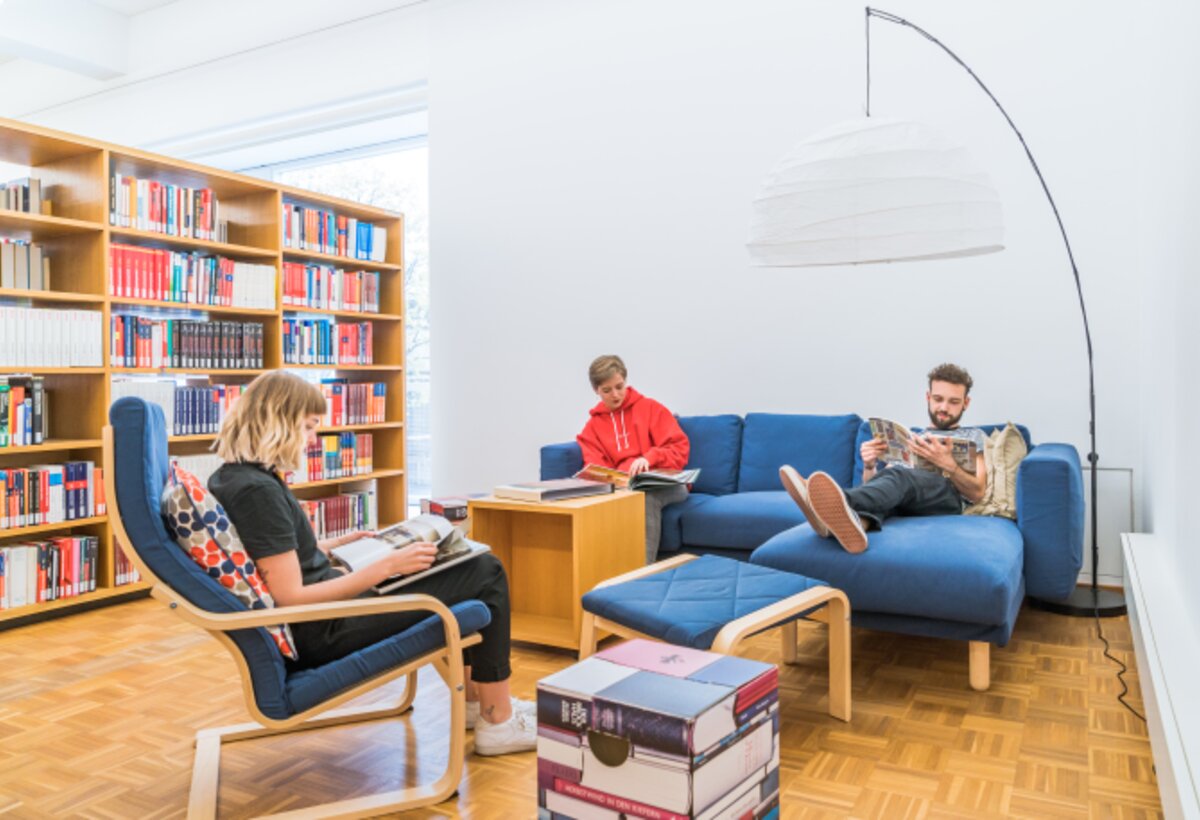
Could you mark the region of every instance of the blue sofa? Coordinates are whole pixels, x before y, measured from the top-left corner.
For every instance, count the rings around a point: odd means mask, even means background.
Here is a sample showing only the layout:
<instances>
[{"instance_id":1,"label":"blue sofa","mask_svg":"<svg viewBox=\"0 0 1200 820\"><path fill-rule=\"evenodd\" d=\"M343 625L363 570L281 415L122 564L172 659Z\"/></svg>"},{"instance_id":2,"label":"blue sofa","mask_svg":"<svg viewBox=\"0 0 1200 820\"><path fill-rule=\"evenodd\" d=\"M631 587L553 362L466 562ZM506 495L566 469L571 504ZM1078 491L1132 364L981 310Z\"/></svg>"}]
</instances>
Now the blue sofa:
<instances>
[{"instance_id":1,"label":"blue sofa","mask_svg":"<svg viewBox=\"0 0 1200 820\"><path fill-rule=\"evenodd\" d=\"M1075 447L1065 444L1032 445L1027 429L1019 428L1031 450L1019 467L1017 487L1018 520L972 516L943 516L889 519L882 531L870 533L870 548L859 556L846 553L834 540L817 537L779 483L778 467L790 463L804 476L823 469L846 488L861 482L862 466L858 447L870 436L869 427L858 415L829 416L751 413L744 418L734 415L682 417L678 420L691 441L691 466L702 469L688 501L664 509L660 555L678 551L727 554L766 566L819 578L846 592L852 605L854 625L899 633L970 641L970 683L980 689L988 687L989 646L1003 646L1009 641L1024 595L1059 601L1073 590L1082 561L1084 510L1081 464ZM582 467L579 447L573 441L541 448L541 478L567 477ZM981 425L989 433L996 425Z\"/></svg>"}]
</instances>

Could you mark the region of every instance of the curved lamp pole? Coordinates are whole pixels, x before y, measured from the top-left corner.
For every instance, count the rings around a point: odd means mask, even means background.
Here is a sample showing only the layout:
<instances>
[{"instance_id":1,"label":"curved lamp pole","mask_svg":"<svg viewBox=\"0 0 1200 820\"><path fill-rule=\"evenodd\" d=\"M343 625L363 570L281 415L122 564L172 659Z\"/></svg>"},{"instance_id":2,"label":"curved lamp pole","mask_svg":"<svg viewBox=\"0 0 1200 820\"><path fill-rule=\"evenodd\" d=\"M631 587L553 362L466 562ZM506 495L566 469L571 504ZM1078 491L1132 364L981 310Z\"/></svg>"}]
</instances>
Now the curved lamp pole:
<instances>
[{"instance_id":1,"label":"curved lamp pole","mask_svg":"<svg viewBox=\"0 0 1200 820\"><path fill-rule=\"evenodd\" d=\"M1068 256L1078 296L1086 343L1088 363L1090 423L1090 451L1087 456L1090 467L1091 486L1090 490L1091 556L1091 587L1077 587L1065 601L1055 602L1033 599L1040 608L1063 614L1081 616L1118 616L1126 613L1125 597L1119 592L1100 588L1098 584L1098 491L1097 474L1099 457L1096 450L1095 398L1093 348L1080 276L1060 213L1041 171L1020 131L995 96L968 65L936 37L902 17L880 10L866 7L866 114L870 118L870 21L875 18L911 29L940 48L971 76L1000 112L1020 142L1051 207Z\"/></svg>"}]
</instances>

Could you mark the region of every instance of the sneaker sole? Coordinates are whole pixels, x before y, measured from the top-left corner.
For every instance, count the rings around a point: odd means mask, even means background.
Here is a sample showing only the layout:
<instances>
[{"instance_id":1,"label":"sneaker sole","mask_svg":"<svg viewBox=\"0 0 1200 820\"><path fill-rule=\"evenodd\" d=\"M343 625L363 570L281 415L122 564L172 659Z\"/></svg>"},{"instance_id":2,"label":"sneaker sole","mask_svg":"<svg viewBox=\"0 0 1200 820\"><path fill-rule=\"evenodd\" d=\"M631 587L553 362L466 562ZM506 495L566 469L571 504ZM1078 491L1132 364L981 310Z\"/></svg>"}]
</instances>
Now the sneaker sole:
<instances>
[{"instance_id":1,"label":"sneaker sole","mask_svg":"<svg viewBox=\"0 0 1200 820\"><path fill-rule=\"evenodd\" d=\"M829 530L824 521L817 514L810 502L809 495L805 481L794 468L784 464L779 470L779 474L781 482L791 498L801 510L813 530L821 537L828 537Z\"/></svg>"},{"instance_id":2,"label":"sneaker sole","mask_svg":"<svg viewBox=\"0 0 1200 820\"><path fill-rule=\"evenodd\" d=\"M480 756L496 756L529 752L536 751L536 741L531 744L521 743L515 743L500 747L496 747L482 750L476 742L474 753Z\"/></svg>"},{"instance_id":3,"label":"sneaker sole","mask_svg":"<svg viewBox=\"0 0 1200 820\"><path fill-rule=\"evenodd\" d=\"M850 508L841 489L833 479L824 473L818 472L812 475L808 481L808 495L817 514L844 549L853 554L861 553L867 549L868 540L856 513Z\"/></svg>"}]
</instances>

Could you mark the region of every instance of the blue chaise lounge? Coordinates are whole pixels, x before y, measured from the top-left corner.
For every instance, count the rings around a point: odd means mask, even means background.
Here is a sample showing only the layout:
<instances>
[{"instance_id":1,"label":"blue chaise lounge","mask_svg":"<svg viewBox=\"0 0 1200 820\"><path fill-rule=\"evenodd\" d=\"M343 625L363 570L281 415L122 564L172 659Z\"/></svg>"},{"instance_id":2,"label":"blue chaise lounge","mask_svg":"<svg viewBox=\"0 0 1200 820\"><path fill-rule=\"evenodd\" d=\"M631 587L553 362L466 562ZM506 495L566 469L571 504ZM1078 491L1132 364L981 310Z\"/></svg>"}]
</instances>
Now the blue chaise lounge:
<instances>
[{"instance_id":1,"label":"blue chaise lounge","mask_svg":"<svg viewBox=\"0 0 1200 820\"><path fill-rule=\"evenodd\" d=\"M870 434L868 425L857 415L830 416L750 413L743 418L735 415L679 417L692 445L690 466L702 469L688 501L664 509L660 557L678 551L722 554L823 580L847 593L855 626L907 634L969 641L969 681L975 689L987 689L990 677L990 647L1008 643L1024 596L1060 601L1074 588L1082 560L1084 509L1081 466L1077 450L1070 444L1032 444L1027 429L1019 428L1031 450L1017 471L1017 521L994 517L948 516L890 519L882 531L870 533L870 548L859 556L846 553L834 540L818 538L779 483L778 467L791 463L803 476L822 469L847 488L860 483L862 468L858 447ZM572 442L542 447L541 478L567 477L582 467L579 447ZM989 433L996 425L982 425Z\"/></svg>"}]
</instances>

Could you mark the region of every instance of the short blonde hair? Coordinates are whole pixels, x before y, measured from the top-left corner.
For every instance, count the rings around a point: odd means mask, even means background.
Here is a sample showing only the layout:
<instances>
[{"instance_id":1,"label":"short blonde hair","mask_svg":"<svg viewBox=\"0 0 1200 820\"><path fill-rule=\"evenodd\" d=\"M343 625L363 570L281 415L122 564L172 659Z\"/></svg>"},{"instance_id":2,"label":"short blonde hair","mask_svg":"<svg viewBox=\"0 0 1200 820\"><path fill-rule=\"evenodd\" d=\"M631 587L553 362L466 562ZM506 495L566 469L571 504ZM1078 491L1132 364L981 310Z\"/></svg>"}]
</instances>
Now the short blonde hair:
<instances>
[{"instance_id":1,"label":"short blonde hair","mask_svg":"<svg viewBox=\"0 0 1200 820\"><path fill-rule=\"evenodd\" d=\"M221 425L214 446L217 453L224 461L259 463L275 471L299 470L304 464L306 444L302 423L307 415L324 415L326 408L325 398L317 387L294 375L281 371L273 371L259 376L251 382L229 411Z\"/></svg>"},{"instance_id":2,"label":"short blonde hair","mask_svg":"<svg viewBox=\"0 0 1200 820\"><path fill-rule=\"evenodd\" d=\"M593 360L589 368L589 377L592 388L595 389L618 373L623 378L627 378L627 370L621 358L615 355L602 355Z\"/></svg>"}]
</instances>

